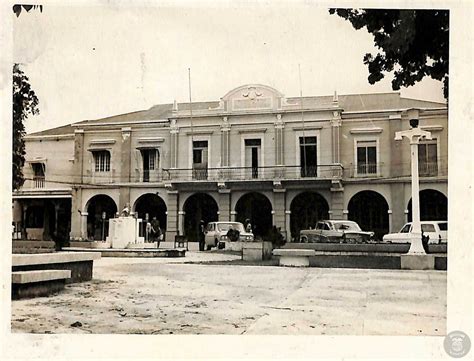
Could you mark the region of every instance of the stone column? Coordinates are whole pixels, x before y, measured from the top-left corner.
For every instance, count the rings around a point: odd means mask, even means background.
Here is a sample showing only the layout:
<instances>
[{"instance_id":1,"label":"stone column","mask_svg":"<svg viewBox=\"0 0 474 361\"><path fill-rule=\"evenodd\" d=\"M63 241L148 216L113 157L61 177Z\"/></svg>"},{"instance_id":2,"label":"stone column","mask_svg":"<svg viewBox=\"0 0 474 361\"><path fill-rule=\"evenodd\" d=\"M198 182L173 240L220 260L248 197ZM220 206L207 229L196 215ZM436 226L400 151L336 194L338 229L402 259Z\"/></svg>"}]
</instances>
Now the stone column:
<instances>
[{"instance_id":1,"label":"stone column","mask_svg":"<svg viewBox=\"0 0 474 361\"><path fill-rule=\"evenodd\" d=\"M291 234L291 210L285 210L285 222L286 238L287 242L288 242L292 241Z\"/></svg>"},{"instance_id":2,"label":"stone column","mask_svg":"<svg viewBox=\"0 0 474 361\"><path fill-rule=\"evenodd\" d=\"M176 123L176 119L171 119L170 132L170 168L174 169L178 168L178 142L179 128L178 128Z\"/></svg>"},{"instance_id":3,"label":"stone column","mask_svg":"<svg viewBox=\"0 0 474 361\"><path fill-rule=\"evenodd\" d=\"M73 187L72 191L71 214L71 223L70 240L82 240L81 225L82 219L81 221L82 201L82 188L75 188Z\"/></svg>"},{"instance_id":4,"label":"stone column","mask_svg":"<svg viewBox=\"0 0 474 361\"><path fill-rule=\"evenodd\" d=\"M183 211L178 211L178 234L180 235L184 235L184 218L186 213Z\"/></svg>"},{"instance_id":5,"label":"stone column","mask_svg":"<svg viewBox=\"0 0 474 361\"><path fill-rule=\"evenodd\" d=\"M390 209L386 212L388 213L389 229L389 233L393 232L392 219L392 210Z\"/></svg>"},{"instance_id":6,"label":"stone column","mask_svg":"<svg viewBox=\"0 0 474 361\"><path fill-rule=\"evenodd\" d=\"M280 188L274 188L273 191L274 199L273 206L274 208L272 214L273 221L273 225L281 229L282 234L285 235L287 231L286 227L285 214L285 201L286 189Z\"/></svg>"},{"instance_id":7,"label":"stone column","mask_svg":"<svg viewBox=\"0 0 474 361\"><path fill-rule=\"evenodd\" d=\"M223 122L221 126L221 166L224 167L228 167L230 164L230 130L231 128L227 117L223 117Z\"/></svg>"},{"instance_id":8,"label":"stone column","mask_svg":"<svg viewBox=\"0 0 474 361\"><path fill-rule=\"evenodd\" d=\"M337 93L335 91L333 99L333 108L334 108L331 121L332 143L332 159L333 163L340 164L340 130L342 123L341 113L339 108L338 99Z\"/></svg>"},{"instance_id":9,"label":"stone column","mask_svg":"<svg viewBox=\"0 0 474 361\"><path fill-rule=\"evenodd\" d=\"M234 222L236 221L237 212L233 210L230 211L231 217L231 221Z\"/></svg>"},{"instance_id":10,"label":"stone column","mask_svg":"<svg viewBox=\"0 0 474 361\"><path fill-rule=\"evenodd\" d=\"M178 201L179 199L177 190L168 190L167 193L168 197L167 208L167 218L166 241L174 241L175 237L178 233Z\"/></svg>"},{"instance_id":11,"label":"stone column","mask_svg":"<svg viewBox=\"0 0 474 361\"><path fill-rule=\"evenodd\" d=\"M230 209L230 196L231 192L230 189L220 189L219 192L219 209L218 220L221 221L229 221L231 220Z\"/></svg>"},{"instance_id":12,"label":"stone column","mask_svg":"<svg viewBox=\"0 0 474 361\"><path fill-rule=\"evenodd\" d=\"M87 222L88 212L83 212L79 215L81 215L81 223L80 236L81 240L87 240Z\"/></svg>"},{"instance_id":13,"label":"stone column","mask_svg":"<svg viewBox=\"0 0 474 361\"><path fill-rule=\"evenodd\" d=\"M348 215L349 211L347 210L343 210L343 215L342 219L344 220L348 220Z\"/></svg>"},{"instance_id":14,"label":"stone column","mask_svg":"<svg viewBox=\"0 0 474 361\"><path fill-rule=\"evenodd\" d=\"M277 166L280 165L284 165L284 139L283 135L284 123L282 119L282 115L277 113L276 118L276 119L274 123L275 131L275 163Z\"/></svg>"},{"instance_id":15,"label":"stone column","mask_svg":"<svg viewBox=\"0 0 474 361\"><path fill-rule=\"evenodd\" d=\"M120 177L121 182L130 182L131 176L131 151L132 153L131 146L131 127L123 127L121 130L122 134L121 151ZM123 210L123 206L122 207Z\"/></svg>"},{"instance_id":16,"label":"stone column","mask_svg":"<svg viewBox=\"0 0 474 361\"><path fill-rule=\"evenodd\" d=\"M83 181L84 167L84 152L86 151L84 148L84 129L76 129L74 132L74 152L73 175L73 182L78 184L82 184L84 180Z\"/></svg>"},{"instance_id":17,"label":"stone column","mask_svg":"<svg viewBox=\"0 0 474 361\"><path fill-rule=\"evenodd\" d=\"M332 215L331 219L346 219L348 218L344 218L344 205L343 188L341 187L334 187L332 188L331 189L331 209Z\"/></svg>"}]
</instances>

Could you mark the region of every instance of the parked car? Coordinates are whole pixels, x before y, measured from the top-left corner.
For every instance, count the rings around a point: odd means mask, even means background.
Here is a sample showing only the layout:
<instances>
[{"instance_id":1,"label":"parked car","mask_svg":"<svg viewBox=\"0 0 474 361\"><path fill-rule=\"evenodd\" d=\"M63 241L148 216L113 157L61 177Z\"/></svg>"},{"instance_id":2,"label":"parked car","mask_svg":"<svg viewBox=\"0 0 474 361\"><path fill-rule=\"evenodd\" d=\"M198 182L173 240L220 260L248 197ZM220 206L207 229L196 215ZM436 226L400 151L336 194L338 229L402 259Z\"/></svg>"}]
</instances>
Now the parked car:
<instances>
[{"instance_id":1,"label":"parked car","mask_svg":"<svg viewBox=\"0 0 474 361\"><path fill-rule=\"evenodd\" d=\"M428 237L428 243L432 244L447 243L447 237L448 221L421 221L421 228L423 235ZM407 222L401 229L398 233L393 233L387 234L383 236L383 241L389 243L410 243L410 234L412 230L412 222Z\"/></svg>"},{"instance_id":2,"label":"parked car","mask_svg":"<svg viewBox=\"0 0 474 361\"><path fill-rule=\"evenodd\" d=\"M209 250L213 247L217 247L220 243L231 242L227 235L230 228L239 232L239 236L238 241L254 241L254 236L252 233L246 232L244 227L242 223L238 222L210 222L207 226L205 232L205 245L207 250Z\"/></svg>"},{"instance_id":3,"label":"parked car","mask_svg":"<svg viewBox=\"0 0 474 361\"><path fill-rule=\"evenodd\" d=\"M317 223L314 229L300 230L300 242L305 243L325 242L354 243L366 242L372 240L374 236L374 232L368 232L362 231L358 224L356 222L344 220L324 220L317 222Z\"/></svg>"}]
</instances>

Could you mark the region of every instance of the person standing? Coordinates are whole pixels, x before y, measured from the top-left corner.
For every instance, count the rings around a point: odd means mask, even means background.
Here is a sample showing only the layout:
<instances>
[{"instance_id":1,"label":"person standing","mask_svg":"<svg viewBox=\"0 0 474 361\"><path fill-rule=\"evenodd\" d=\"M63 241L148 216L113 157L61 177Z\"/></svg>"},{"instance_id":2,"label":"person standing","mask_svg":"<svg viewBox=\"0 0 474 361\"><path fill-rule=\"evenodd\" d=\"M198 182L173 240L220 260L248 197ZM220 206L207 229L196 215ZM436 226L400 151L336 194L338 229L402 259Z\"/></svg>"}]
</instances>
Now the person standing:
<instances>
[{"instance_id":1,"label":"person standing","mask_svg":"<svg viewBox=\"0 0 474 361\"><path fill-rule=\"evenodd\" d=\"M245 222L245 231L248 233L252 233L252 226L250 222L250 219L246 219Z\"/></svg>"},{"instance_id":2,"label":"person standing","mask_svg":"<svg viewBox=\"0 0 474 361\"><path fill-rule=\"evenodd\" d=\"M157 244L157 248L159 248L160 244L161 239L162 241L163 235L162 230L161 230L159 221L158 221L156 217L153 217L151 224L153 233L152 242L156 242Z\"/></svg>"},{"instance_id":3,"label":"person standing","mask_svg":"<svg viewBox=\"0 0 474 361\"><path fill-rule=\"evenodd\" d=\"M204 251L205 245L205 225L203 220L201 220L199 226L199 249L200 251Z\"/></svg>"}]
</instances>

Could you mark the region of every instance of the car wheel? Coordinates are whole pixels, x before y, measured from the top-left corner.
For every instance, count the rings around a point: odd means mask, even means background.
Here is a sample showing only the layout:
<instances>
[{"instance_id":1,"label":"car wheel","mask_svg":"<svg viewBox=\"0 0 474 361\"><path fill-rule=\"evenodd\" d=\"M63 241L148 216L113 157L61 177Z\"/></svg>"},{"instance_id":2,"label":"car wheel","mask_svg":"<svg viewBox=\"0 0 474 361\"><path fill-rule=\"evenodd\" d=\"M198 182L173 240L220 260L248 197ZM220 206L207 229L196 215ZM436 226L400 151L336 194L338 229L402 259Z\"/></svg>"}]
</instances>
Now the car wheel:
<instances>
[{"instance_id":1,"label":"car wheel","mask_svg":"<svg viewBox=\"0 0 474 361\"><path fill-rule=\"evenodd\" d=\"M306 236L303 236L300 238L300 242L303 243L308 243L308 238Z\"/></svg>"}]
</instances>

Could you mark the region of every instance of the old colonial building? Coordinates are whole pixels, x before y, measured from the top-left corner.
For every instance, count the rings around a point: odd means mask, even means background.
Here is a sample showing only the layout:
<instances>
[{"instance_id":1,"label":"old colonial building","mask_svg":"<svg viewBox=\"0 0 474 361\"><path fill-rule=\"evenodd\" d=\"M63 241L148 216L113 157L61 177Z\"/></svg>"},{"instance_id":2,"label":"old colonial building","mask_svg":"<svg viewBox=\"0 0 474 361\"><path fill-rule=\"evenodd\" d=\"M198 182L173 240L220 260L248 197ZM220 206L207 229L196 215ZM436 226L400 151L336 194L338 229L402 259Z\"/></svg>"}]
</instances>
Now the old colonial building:
<instances>
[{"instance_id":1,"label":"old colonial building","mask_svg":"<svg viewBox=\"0 0 474 361\"><path fill-rule=\"evenodd\" d=\"M409 118L419 118L421 128L432 133L433 139L419 144L421 219L447 219L447 177L448 125L446 104L402 98L399 93L363 94L287 98L277 90L265 85L245 85L230 91L218 101L156 105L147 110L78 123L28 135L26 139L27 161L24 171L27 180L22 189L14 194L14 220L17 225L18 236L38 239L66 235L75 240L101 239L108 219L127 206L140 218L157 216L168 240L181 233L192 240L196 238L199 221L251 219L256 235L264 236L273 225L280 227L287 239L296 238L300 229L313 226L318 219L349 219L357 221L363 229L375 231L378 237L390 231L396 231L411 217L410 148L407 140L394 141L395 132L409 128Z\"/></svg>"}]
</instances>

